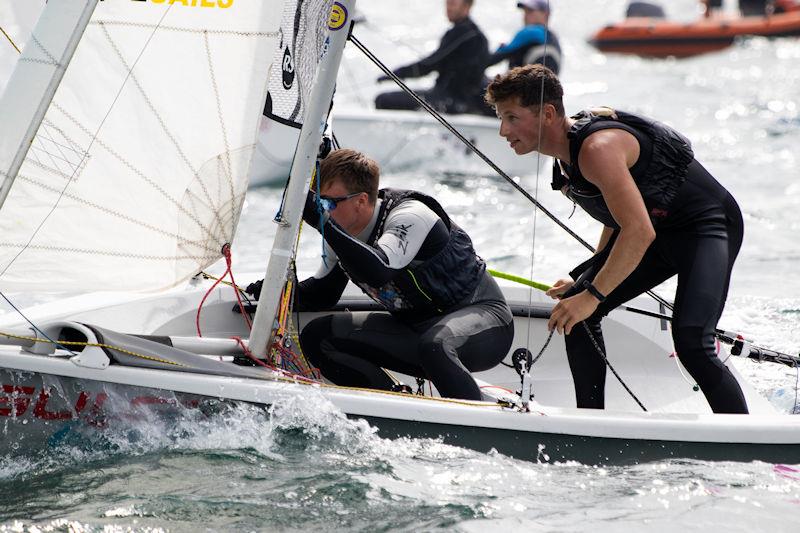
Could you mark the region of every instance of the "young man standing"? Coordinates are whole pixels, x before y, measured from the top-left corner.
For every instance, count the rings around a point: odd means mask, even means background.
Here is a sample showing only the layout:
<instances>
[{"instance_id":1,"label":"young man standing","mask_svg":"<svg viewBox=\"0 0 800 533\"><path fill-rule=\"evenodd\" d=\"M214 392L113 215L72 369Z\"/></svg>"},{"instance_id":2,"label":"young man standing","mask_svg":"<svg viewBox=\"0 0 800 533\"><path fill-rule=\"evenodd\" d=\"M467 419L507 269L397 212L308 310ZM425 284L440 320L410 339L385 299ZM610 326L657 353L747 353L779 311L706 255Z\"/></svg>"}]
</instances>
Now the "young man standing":
<instances>
[{"instance_id":1,"label":"young man standing","mask_svg":"<svg viewBox=\"0 0 800 533\"><path fill-rule=\"evenodd\" d=\"M547 293L560 300L552 311L549 327L564 334L579 407L604 408L605 360L598 351L605 351L600 324L603 317L616 307L677 274L678 280L672 324L673 341L680 361L698 383L714 413L748 413L748 409L738 381L716 355L714 333L727 296L732 267L742 243L743 221L739 207L732 196L694 157L689 141L674 129L650 119L604 107L569 117L564 114L562 86L553 72L539 65L528 65L497 76L488 87L486 98L501 120L500 135L506 138L515 152L520 155L536 151L556 158L553 186L604 225L595 256L571 272L571 279L559 279Z\"/></svg>"}]
</instances>

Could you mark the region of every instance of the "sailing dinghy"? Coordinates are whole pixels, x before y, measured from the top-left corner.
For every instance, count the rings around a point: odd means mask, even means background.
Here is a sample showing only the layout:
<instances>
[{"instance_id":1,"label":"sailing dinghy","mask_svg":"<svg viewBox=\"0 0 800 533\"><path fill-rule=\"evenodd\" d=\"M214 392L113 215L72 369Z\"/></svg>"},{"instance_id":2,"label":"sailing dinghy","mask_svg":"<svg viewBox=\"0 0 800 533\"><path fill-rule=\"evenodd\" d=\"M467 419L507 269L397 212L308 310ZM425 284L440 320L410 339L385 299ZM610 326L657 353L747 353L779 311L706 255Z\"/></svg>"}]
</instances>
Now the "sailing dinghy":
<instances>
[{"instance_id":1,"label":"sailing dinghy","mask_svg":"<svg viewBox=\"0 0 800 533\"><path fill-rule=\"evenodd\" d=\"M487 401L462 401L424 395L344 388L323 383L296 358L286 310L302 205L312 174L355 1L345 0L243 2L218 0L191 7L181 3L84 0L48 3L34 31L35 46L27 46L0 102L0 172L2 176L0 223L0 287L5 293L70 292L80 295L27 308L0 323L0 453L28 453L61 443L71 434L110 430L132 420L172 420L186 416L225 416L227 407L244 403L265 409L299 398L312 406L332 405L349 417L365 419L383 435L440 438L444 442L536 461L579 461L591 464L631 463L670 457L800 463L800 418L777 413L740 377L752 415L714 415L673 356L668 324L655 301L637 300L641 313L618 310L605 323L609 360L637 398L609 379L605 411L576 409L563 343L553 341L531 367L526 361L529 338L544 346L550 307L543 295L518 286L503 286L515 314L516 337L505 364L479 375ZM240 216L263 105L269 99L273 114L301 125L290 178L252 327L244 319L250 311L236 292L196 275L228 251ZM371 309L373 305L363 295L347 292L337 309ZM297 314L298 328L319 313Z\"/></svg>"}]
</instances>

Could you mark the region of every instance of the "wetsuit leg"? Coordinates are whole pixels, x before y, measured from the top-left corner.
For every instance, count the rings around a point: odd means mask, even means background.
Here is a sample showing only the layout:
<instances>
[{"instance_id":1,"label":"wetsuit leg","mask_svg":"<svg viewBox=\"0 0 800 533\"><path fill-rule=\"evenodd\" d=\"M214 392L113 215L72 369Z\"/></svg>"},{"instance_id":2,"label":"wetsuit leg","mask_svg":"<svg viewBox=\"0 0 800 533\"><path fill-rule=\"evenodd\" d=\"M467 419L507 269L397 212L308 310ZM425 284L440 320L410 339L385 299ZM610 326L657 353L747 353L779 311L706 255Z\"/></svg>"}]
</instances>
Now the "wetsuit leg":
<instances>
[{"instance_id":1,"label":"wetsuit leg","mask_svg":"<svg viewBox=\"0 0 800 533\"><path fill-rule=\"evenodd\" d=\"M746 402L739 383L717 355L714 333L726 300L733 264L741 246L743 231L743 225L738 208L730 197L726 209L728 220L728 238L712 237L698 237L681 246L682 253L676 253L674 258L679 267L678 281L672 327L674 343L680 361L695 380L715 413L748 413Z\"/></svg>"},{"instance_id":2,"label":"wetsuit leg","mask_svg":"<svg viewBox=\"0 0 800 533\"><path fill-rule=\"evenodd\" d=\"M371 313L345 313L320 317L313 320L303 328L300 337L302 349L312 365L319 368L324 377L338 385L389 390L394 383L381 368L387 368L418 377L425 377L425 372L419 363L418 343L419 334L387 313Z\"/></svg>"},{"instance_id":3,"label":"wetsuit leg","mask_svg":"<svg viewBox=\"0 0 800 533\"><path fill-rule=\"evenodd\" d=\"M601 319L616 307L641 294L664 281L676 273L675 269L666 262L658 251L658 247L655 242L648 249L637 268L599 305L594 314L585 320L586 327L582 324L575 325L569 335L564 335L568 360L574 383L577 407L600 409L604 408L604 394L606 374L606 364L600 352L606 353L601 326ZM563 297L569 297L582 291L581 283L585 279L592 280L603 264L596 264L581 275L573 286Z\"/></svg>"},{"instance_id":4,"label":"wetsuit leg","mask_svg":"<svg viewBox=\"0 0 800 533\"><path fill-rule=\"evenodd\" d=\"M726 299L732 268L742 242L743 224L740 211L730 194L724 201L726 224L704 236L691 233L660 233L632 274L609 295L592 316L585 321L600 349L605 350L599 320L616 307L677 274L678 281L672 325L673 339L678 357L702 390L714 413L747 413L747 406L740 386L732 374L717 356L714 333ZM581 407L604 408L605 365L585 328L578 324L569 335L565 336L568 358L575 383L577 405ZM580 283L584 278L593 279L601 265L595 265L582 275L565 297L580 292Z\"/></svg>"},{"instance_id":5,"label":"wetsuit leg","mask_svg":"<svg viewBox=\"0 0 800 533\"><path fill-rule=\"evenodd\" d=\"M505 357L513 341L513 320L504 303L485 302L460 309L439 318L427 327L420 337L420 361L426 372L443 397L477 400L481 400L481 393L470 372L483 371L494 367Z\"/></svg>"}]
</instances>

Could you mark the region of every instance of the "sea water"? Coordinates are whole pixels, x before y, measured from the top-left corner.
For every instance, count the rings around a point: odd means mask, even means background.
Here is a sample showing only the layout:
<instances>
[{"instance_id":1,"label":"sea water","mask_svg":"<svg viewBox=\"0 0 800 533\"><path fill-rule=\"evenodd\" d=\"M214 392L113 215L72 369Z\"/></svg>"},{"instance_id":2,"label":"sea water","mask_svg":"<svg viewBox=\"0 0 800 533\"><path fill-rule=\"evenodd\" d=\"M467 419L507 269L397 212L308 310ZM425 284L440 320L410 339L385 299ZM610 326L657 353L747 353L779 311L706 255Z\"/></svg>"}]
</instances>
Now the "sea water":
<instances>
[{"instance_id":1,"label":"sea water","mask_svg":"<svg viewBox=\"0 0 800 533\"><path fill-rule=\"evenodd\" d=\"M520 461L494 453L480 453L424 439L381 440L365 422L348 420L321 397L311 396L276 405L270 415L254 407L238 407L215 419L187 419L175 428L132 422L99 440L29 457L0 458L0 531L179 531L322 530L593 531L648 530L800 531L800 465L669 460L637 466L601 468L573 463L551 465ZM800 40L749 39L721 52L684 60L655 60L599 54L585 40L602 25L622 17L625 1L554 0L551 23L564 47L563 78L567 111L600 104L642 112L672 124L692 139L697 158L739 199L747 228L720 328L743 332L756 343L795 355L800 349L800 283L798 276L800 189L797 148L800 143L799 82ZM495 268L551 284L587 256L583 248L539 213L510 186L477 164L474 175L449 176L427 172L424 166L383 177L383 185L419 189L432 193L472 236L480 254ZM360 39L393 68L433 50L447 25L440 1L388 2L365 0L358 4L367 21L355 30ZM263 270L275 226L271 221L280 200L280 189L251 190L234 247L234 267L241 272ZM798 374L787 367L736 360L737 369L782 412L795 411ZM347 104L368 105L379 91L391 88L373 83L379 72L354 50L347 49L336 98ZM549 187L549 176L533 171L519 182L588 241L595 242L600 228ZM508 41L522 19L513 1L477 0L473 15L494 46ZM322 248L316 232L304 231L298 263L300 270L314 271ZM694 0L673 0L665 6L669 16L689 21L698 15ZM657 291L671 299L675 284L668 282ZM421 88L433 81L430 77L412 84Z\"/></svg>"}]
</instances>

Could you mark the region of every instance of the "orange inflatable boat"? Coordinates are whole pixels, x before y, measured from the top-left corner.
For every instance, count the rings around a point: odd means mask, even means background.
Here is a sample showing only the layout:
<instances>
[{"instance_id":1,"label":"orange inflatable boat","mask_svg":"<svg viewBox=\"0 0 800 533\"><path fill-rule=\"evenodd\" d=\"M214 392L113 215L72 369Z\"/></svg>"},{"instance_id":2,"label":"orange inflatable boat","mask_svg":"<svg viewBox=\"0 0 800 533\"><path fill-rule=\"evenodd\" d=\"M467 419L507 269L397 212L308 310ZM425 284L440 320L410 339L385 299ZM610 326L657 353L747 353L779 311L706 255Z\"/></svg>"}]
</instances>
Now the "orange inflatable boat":
<instances>
[{"instance_id":1,"label":"orange inflatable boat","mask_svg":"<svg viewBox=\"0 0 800 533\"><path fill-rule=\"evenodd\" d=\"M590 39L590 43L603 52L622 53L653 57L687 57L723 49L732 44L735 38L742 36L755 36L778 37L800 35L800 8L794 10L762 17L716 18L705 18L692 23L681 23L671 22L664 19L640 17L628 18L622 22L604 27Z\"/></svg>"}]
</instances>

